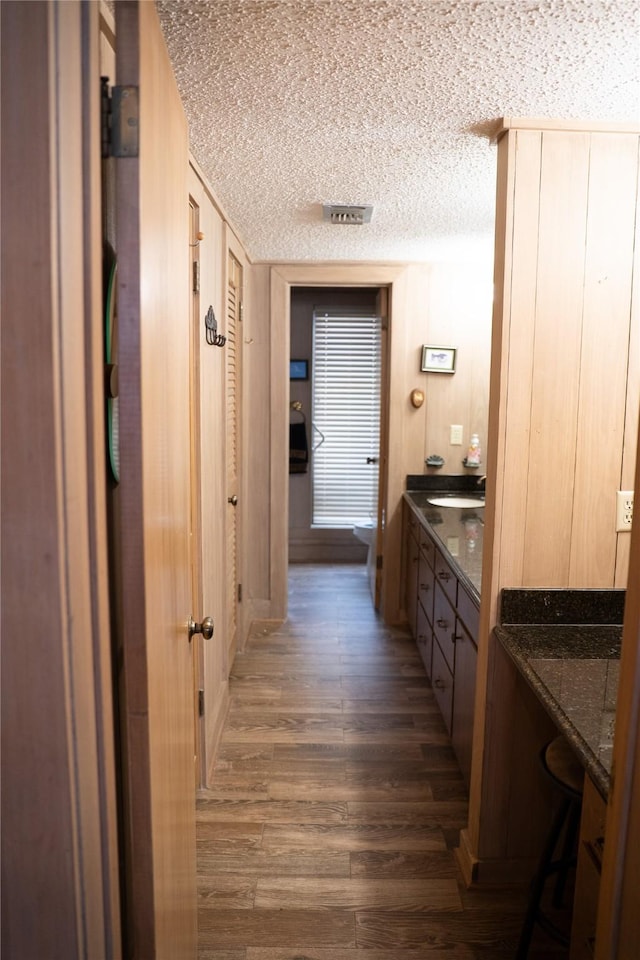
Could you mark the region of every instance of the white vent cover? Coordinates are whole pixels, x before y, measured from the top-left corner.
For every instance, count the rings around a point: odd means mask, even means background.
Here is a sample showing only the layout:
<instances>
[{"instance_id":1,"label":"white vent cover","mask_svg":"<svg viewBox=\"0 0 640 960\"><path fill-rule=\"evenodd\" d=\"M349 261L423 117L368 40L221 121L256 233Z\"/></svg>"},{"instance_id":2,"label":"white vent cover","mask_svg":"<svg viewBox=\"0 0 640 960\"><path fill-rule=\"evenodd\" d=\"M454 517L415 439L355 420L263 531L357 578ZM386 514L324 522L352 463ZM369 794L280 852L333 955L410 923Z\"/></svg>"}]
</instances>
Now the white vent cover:
<instances>
[{"instance_id":1,"label":"white vent cover","mask_svg":"<svg viewBox=\"0 0 640 960\"><path fill-rule=\"evenodd\" d=\"M353 205L331 204L324 203L323 206L323 219L334 224L351 224L360 225L371 222L373 209L373 205Z\"/></svg>"}]
</instances>

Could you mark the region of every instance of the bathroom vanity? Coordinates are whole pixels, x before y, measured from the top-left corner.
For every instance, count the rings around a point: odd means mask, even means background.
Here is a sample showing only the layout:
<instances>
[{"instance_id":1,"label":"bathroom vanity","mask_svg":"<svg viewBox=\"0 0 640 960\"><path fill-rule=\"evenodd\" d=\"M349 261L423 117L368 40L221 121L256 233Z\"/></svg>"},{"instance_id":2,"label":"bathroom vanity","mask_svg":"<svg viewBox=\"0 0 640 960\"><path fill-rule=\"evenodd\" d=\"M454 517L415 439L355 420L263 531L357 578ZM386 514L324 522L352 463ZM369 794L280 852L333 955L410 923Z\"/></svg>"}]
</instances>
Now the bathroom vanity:
<instances>
[{"instance_id":1,"label":"bathroom vanity","mask_svg":"<svg viewBox=\"0 0 640 960\"><path fill-rule=\"evenodd\" d=\"M415 638L461 769L467 783L470 778L482 556L483 516L484 499L475 489L461 499L458 491L407 491L404 496L404 564L405 602L410 628ZM460 501L473 505L459 506Z\"/></svg>"}]
</instances>

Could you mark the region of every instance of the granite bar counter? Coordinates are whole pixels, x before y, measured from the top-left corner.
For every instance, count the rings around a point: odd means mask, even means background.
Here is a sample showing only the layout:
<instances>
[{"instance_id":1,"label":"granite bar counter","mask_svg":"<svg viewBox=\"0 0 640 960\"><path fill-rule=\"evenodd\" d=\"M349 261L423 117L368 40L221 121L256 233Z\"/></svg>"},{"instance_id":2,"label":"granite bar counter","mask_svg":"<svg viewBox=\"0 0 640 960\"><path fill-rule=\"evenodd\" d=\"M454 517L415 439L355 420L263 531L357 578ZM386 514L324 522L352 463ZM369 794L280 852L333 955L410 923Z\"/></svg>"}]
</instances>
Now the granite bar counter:
<instances>
[{"instance_id":1,"label":"granite bar counter","mask_svg":"<svg viewBox=\"0 0 640 960\"><path fill-rule=\"evenodd\" d=\"M606 799L609 790L625 594L625 590L572 590L514 589L502 591L500 623L494 630L494 634L537 696L558 728L567 738L601 795Z\"/></svg>"}]
</instances>

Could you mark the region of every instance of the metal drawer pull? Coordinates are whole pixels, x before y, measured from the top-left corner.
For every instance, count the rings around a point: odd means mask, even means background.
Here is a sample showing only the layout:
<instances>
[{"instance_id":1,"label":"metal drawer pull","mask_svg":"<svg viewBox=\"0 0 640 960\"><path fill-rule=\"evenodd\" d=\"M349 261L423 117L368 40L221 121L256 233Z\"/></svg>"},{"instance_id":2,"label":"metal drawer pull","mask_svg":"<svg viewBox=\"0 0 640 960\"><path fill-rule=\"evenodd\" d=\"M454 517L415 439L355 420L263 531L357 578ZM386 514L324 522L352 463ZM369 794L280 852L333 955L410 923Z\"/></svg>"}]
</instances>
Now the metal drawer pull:
<instances>
[{"instance_id":1,"label":"metal drawer pull","mask_svg":"<svg viewBox=\"0 0 640 960\"><path fill-rule=\"evenodd\" d=\"M439 677L434 680L434 684L433 684L436 689L442 690L446 689L445 685Z\"/></svg>"},{"instance_id":2,"label":"metal drawer pull","mask_svg":"<svg viewBox=\"0 0 640 960\"><path fill-rule=\"evenodd\" d=\"M447 627L448 625L448 621L443 618L439 618L436 622L439 627L443 629Z\"/></svg>"},{"instance_id":3,"label":"metal drawer pull","mask_svg":"<svg viewBox=\"0 0 640 960\"><path fill-rule=\"evenodd\" d=\"M438 576L439 578L448 582L451 578L451 573L447 571L443 570L442 570L438 572Z\"/></svg>"},{"instance_id":4,"label":"metal drawer pull","mask_svg":"<svg viewBox=\"0 0 640 960\"><path fill-rule=\"evenodd\" d=\"M428 584L421 583L420 585L420 589L424 591L428 591L430 589L430 585Z\"/></svg>"}]
</instances>

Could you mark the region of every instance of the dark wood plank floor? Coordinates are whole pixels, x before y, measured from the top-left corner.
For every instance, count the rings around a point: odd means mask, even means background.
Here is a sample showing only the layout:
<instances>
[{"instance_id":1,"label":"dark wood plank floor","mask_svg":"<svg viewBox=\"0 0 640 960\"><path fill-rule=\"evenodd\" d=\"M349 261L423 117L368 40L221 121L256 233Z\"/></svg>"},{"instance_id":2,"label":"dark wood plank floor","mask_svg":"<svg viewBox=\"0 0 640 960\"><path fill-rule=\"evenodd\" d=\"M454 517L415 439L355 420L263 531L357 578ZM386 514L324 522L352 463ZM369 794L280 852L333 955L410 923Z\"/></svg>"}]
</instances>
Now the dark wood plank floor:
<instances>
[{"instance_id":1,"label":"dark wood plank floor","mask_svg":"<svg viewBox=\"0 0 640 960\"><path fill-rule=\"evenodd\" d=\"M512 960L524 906L524 894L465 890L452 853L468 815L465 787L415 645L405 630L386 630L373 610L364 566L292 566L288 621L274 633L252 637L231 668L231 707L224 729L212 788L200 792L197 808L199 960ZM530 960L564 956L542 936Z\"/></svg>"}]
</instances>

